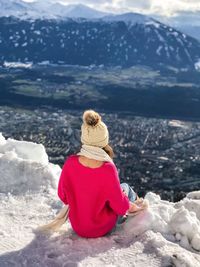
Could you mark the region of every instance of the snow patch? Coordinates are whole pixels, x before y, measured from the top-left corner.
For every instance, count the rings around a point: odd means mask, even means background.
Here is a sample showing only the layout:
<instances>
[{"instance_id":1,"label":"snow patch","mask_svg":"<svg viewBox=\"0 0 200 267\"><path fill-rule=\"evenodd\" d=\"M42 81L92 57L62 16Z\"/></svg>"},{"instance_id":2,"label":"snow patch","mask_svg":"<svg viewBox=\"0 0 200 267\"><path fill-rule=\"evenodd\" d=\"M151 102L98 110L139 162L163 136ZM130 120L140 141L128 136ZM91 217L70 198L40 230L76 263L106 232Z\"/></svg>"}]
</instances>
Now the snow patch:
<instances>
[{"instance_id":1,"label":"snow patch","mask_svg":"<svg viewBox=\"0 0 200 267\"><path fill-rule=\"evenodd\" d=\"M31 68L33 64L29 62L30 63L15 62L9 62L5 61L3 64L4 67L9 68ZM16 47L18 46L17 44Z\"/></svg>"},{"instance_id":2,"label":"snow patch","mask_svg":"<svg viewBox=\"0 0 200 267\"><path fill-rule=\"evenodd\" d=\"M43 145L42 144L38 144L31 142L22 141L18 141L13 139L7 139L4 144L1 144L0 147L0 153L2 153L15 152L18 158L26 160L28 160L43 164L45 165L48 164L48 157L45 151L45 149Z\"/></svg>"},{"instance_id":3,"label":"snow patch","mask_svg":"<svg viewBox=\"0 0 200 267\"><path fill-rule=\"evenodd\" d=\"M187 194L187 198L192 199L199 199L200 201L200 191L195 191L191 192Z\"/></svg>"},{"instance_id":4,"label":"snow patch","mask_svg":"<svg viewBox=\"0 0 200 267\"><path fill-rule=\"evenodd\" d=\"M169 120L169 124L168 122L169 126L173 127L182 128L187 128L186 122L185 124L184 122L177 120L171 120L170 122Z\"/></svg>"},{"instance_id":5,"label":"snow patch","mask_svg":"<svg viewBox=\"0 0 200 267\"><path fill-rule=\"evenodd\" d=\"M200 59L194 64L196 65L194 65L196 70L199 71L200 71Z\"/></svg>"},{"instance_id":6,"label":"snow patch","mask_svg":"<svg viewBox=\"0 0 200 267\"><path fill-rule=\"evenodd\" d=\"M26 42L22 44L22 48L23 47L27 46L28 43Z\"/></svg>"},{"instance_id":7,"label":"snow patch","mask_svg":"<svg viewBox=\"0 0 200 267\"><path fill-rule=\"evenodd\" d=\"M1 132L0 135L0 146L5 145L6 144L6 140L2 134Z\"/></svg>"},{"instance_id":8,"label":"snow patch","mask_svg":"<svg viewBox=\"0 0 200 267\"><path fill-rule=\"evenodd\" d=\"M151 20L147 22L146 21L145 25L152 25L156 28L159 28L160 27L160 23L156 22L158 21Z\"/></svg>"},{"instance_id":9,"label":"snow patch","mask_svg":"<svg viewBox=\"0 0 200 267\"><path fill-rule=\"evenodd\" d=\"M156 51L156 54L160 56L162 54L160 53L163 48L163 46L159 46Z\"/></svg>"},{"instance_id":10,"label":"snow patch","mask_svg":"<svg viewBox=\"0 0 200 267\"><path fill-rule=\"evenodd\" d=\"M5 140L1 133L0 138L0 193L8 193L21 194L22 192L33 191L37 191L43 187L47 187L56 188L57 185L58 175L60 172L60 167L49 163L47 154L43 145L30 142L18 141L11 139Z\"/></svg>"}]
</instances>

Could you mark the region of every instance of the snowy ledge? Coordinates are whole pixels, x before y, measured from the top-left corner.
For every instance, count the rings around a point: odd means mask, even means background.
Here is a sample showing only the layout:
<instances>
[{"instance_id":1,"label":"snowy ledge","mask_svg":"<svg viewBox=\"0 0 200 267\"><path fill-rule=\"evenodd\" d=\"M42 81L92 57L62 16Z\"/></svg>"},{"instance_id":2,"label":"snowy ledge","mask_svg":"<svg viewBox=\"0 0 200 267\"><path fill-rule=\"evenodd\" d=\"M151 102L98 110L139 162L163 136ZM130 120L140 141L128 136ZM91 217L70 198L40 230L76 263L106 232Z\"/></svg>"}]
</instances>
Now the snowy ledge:
<instances>
[{"instance_id":1,"label":"snowy ledge","mask_svg":"<svg viewBox=\"0 0 200 267\"><path fill-rule=\"evenodd\" d=\"M150 192L145 197L150 202L150 208L134 217L130 217L124 225L116 229L111 235L96 239L82 239L75 235L71 229L68 222L61 231L50 236L33 233L37 226L42 225L52 219L61 206L56 193L57 184L61 169L48 162L48 157L43 146L33 143L9 139L7 140L0 134L0 249L0 266L26 266L30 267L41 266L65 267L72 266L127 266L154 267L159 266L196 267L200 266L200 191L190 193L182 201L175 203L161 200L159 196Z\"/></svg>"},{"instance_id":2,"label":"snowy ledge","mask_svg":"<svg viewBox=\"0 0 200 267\"><path fill-rule=\"evenodd\" d=\"M43 145L30 142L20 141L9 139L6 140L0 132L0 193L5 193L20 194L24 193L28 191L37 192L43 187L48 187L56 189L57 185L58 177L61 170L59 166L51 164L48 160L48 156Z\"/></svg>"}]
</instances>

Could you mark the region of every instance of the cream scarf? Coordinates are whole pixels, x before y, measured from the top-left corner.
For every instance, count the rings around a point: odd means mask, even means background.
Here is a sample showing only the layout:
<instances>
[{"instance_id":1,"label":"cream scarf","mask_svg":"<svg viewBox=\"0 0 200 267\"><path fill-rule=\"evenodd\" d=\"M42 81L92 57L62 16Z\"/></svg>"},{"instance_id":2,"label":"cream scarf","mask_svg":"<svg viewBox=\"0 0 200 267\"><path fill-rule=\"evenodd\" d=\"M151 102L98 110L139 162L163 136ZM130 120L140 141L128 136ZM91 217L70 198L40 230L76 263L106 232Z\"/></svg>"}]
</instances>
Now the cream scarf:
<instances>
[{"instance_id":1,"label":"cream scarf","mask_svg":"<svg viewBox=\"0 0 200 267\"><path fill-rule=\"evenodd\" d=\"M97 160L102 161L109 162L113 162L113 161L107 153L101 148L93 146L86 145L82 145L82 147L80 151L77 155L79 155L84 156L88 158ZM69 213L69 206L67 205L65 205L60 211L57 215L53 221L43 226L37 228L39 229L36 230L43 231L58 231L63 224L67 221Z\"/></svg>"},{"instance_id":2,"label":"cream scarf","mask_svg":"<svg viewBox=\"0 0 200 267\"><path fill-rule=\"evenodd\" d=\"M101 148L94 146L86 145L82 145L82 147L80 151L77 155L85 156L85 157L96 160L108 162L113 162L113 161L107 153Z\"/></svg>"}]
</instances>

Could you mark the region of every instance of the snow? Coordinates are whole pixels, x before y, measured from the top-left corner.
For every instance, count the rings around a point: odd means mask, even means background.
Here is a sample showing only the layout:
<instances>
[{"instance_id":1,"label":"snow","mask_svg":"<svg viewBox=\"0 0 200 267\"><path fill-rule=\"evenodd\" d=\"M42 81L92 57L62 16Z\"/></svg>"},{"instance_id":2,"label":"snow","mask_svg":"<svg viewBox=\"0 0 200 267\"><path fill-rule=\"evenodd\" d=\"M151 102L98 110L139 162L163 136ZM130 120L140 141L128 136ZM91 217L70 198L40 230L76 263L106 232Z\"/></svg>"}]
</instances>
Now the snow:
<instances>
[{"instance_id":1,"label":"snow","mask_svg":"<svg viewBox=\"0 0 200 267\"><path fill-rule=\"evenodd\" d=\"M40 30L36 30L33 32L37 35L41 35L41 31Z\"/></svg>"},{"instance_id":2,"label":"snow","mask_svg":"<svg viewBox=\"0 0 200 267\"><path fill-rule=\"evenodd\" d=\"M58 19L65 18L63 19L70 18L76 18L80 17L89 19L93 19L100 18L104 16L110 14L108 13L102 12L91 8L88 6L80 4L72 4L68 5L60 3L53 1L37 1L25 2L21 0L0 0L0 16L15 16L21 19L36 19L40 18L53 19L57 18Z\"/></svg>"},{"instance_id":3,"label":"snow","mask_svg":"<svg viewBox=\"0 0 200 267\"><path fill-rule=\"evenodd\" d=\"M200 58L195 64L195 69L198 71L200 71Z\"/></svg>"},{"instance_id":4,"label":"snow","mask_svg":"<svg viewBox=\"0 0 200 267\"><path fill-rule=\"evenodd\" d=\"M57 182L57 174L60 170L58 166L54 166L48 162L48 157L46 153L43 145L30 142L23 142L10 139L5 140L1 134L0 139L0 189L0 193L8 193L20 194L27 191L35 191L39 190L41 186L47 184L51 187L56 188Z\"/></svg>"},{"instance_id":5,"label":"snow","mask_svg":"<svg viewBox=\"0 0 200 267\"><path fill-rule=\"evenodd\" d=\"M166 43L165 42L165 40L160 33L156 30L155 31L160 42Z\"/></svg>"},{"instance_id":6,"label":"snow","mask_svg":"<svg viewBox=\"0 0 200 267\"><path fill-rule=\"evenodd\" d=\"M136 24L143 24L147 25L147 23L151 24L155 24L156 23L152 19L147 16L141 14L135 13L123 13L125 14L115 15L106 16L102 18L103 20L108 22L108 21L112 22L113 21L123 21L127 23L129 25L127 26L132 26Z\"/></svg>"},{"instance_id":7,"label":"snow","mask_svg":"<svg viewBox=\"0 0 200 267\"><path fill-rule=\"evenodd\" d=\"M177 32L171 32L173 33L170 33L176 37L180 36L179 35L179 33Z\"/></svg>"},{"instance_id":8,"label":"snow","mask_svg":"<svg viewBox=\"0 0 200 267\"><path fill-rule=\"evenodd\" d=\"M23 47L27 46L28 43L26 42L22 44L22 48Z\"/></svg>"},{"instance_id":9,"label":"snow","mask_svg":"<svg viewBox=\"0 0 200 267\"><path fill-rule=\"evenodd\" d=\"M38 65L50 65L50 61L46 60L46 61L39 62Z\"/></svg>"},{"instance_id":10,"label":"snow","mask_svg":"<svg viewBox=\"0 0 200 267\"><path fill-rule=\"evenodd\" d=\"M2 134L1 132L0 135L0 146L5 145L6 144L6 140Z\"/></svg>"},{"instance_id":11,"label":"snow","mask_svg":"<svg viewBox=\"0 0 200 267\"><path fill-rule=\"evenodd\" d=\"M198 199L200 200L200 191L194 191L192 192L191 192L187 194L187 198ZM199 215L200 217L200 214Z\"/></svg>"},{"instance_id":12,"label":"snow","mask_svg":"<svg viewBox=\"0 0 200 267\"><path fill-rule=\"evenodd\" d=\"M11 266L50 266L57 267L78 266L82 267L97 266L111 267L112 266L163 267L167 266L188 267L200 266L200 191L190 192L182 201L175 203L161 200L159 196L151 192L147 193L145 197L149 202L149 208L135 216L130 216L127 221L105 237L94 239L86 239L78 237L72 230L69 223L63 226L59 232L46 234L35 230L40 226L50 221L60 209L62 205L57 196L57 185L61 169L57 166L49 163L47 155L42 145L29 142L6 139L0 133L0 240L0 266L4 267Z\"/></svg>"},{"instance_id":13,"label":"snow","mask_svg":"<svg viewBox=\"0 0 200 267\"><path fill-rule=\"evenodd\" d=\"M186 122L185 124L184 122L177 120L171 120L171 122L170 120L168 124L172 127L183 128L187 128Z\"/></svg>"},{"instance_id":14,"label":"snow","mask_svg":"<svg viewBox=\"0 0 200 267\"><path fill-rule=\"evenodd\" d=\"M152 19L152 20L146 22L145 25L152 25L156 28L159 28L161 24L158 22Z\"/></svg>"},{"instance_id":15,"label":"snow","mask_svg":"<svg viewBox=\"0 0 200 267\"><path fill-rule=\"evenodd\" d=\"M4 67L9 68L31 68L33 64L31 62L27 63L17 62L9 62L5 61L3 64ZM14 45L17 46L19 45Z\"/></svg>"},{"instance_id":16,"label":"snow","mask_svg":"<svg viewBox=\"0 0 200 267\"><path fill-rule=\"evenodd\" d=\"M164 47L160 45L156 51L156 54L160 56L162 54L160 53L163 48Z\"/></svg>"},{"instance_id":17,"label":"snow","mask_svg":"<svg viewBox=\"0 0 200 267\"><path fill-rule=\"evenodd\" d=\"M18 158L26 160L28 160L43 164L48 164L48 157L45 151L45 150L44 146L40 144L36 144L32 142L28 142L24 141L23 142L8 138L3 144L1 142L0 145L0 153L2 153L15 152Z\"/></svg>"}]
</instances>

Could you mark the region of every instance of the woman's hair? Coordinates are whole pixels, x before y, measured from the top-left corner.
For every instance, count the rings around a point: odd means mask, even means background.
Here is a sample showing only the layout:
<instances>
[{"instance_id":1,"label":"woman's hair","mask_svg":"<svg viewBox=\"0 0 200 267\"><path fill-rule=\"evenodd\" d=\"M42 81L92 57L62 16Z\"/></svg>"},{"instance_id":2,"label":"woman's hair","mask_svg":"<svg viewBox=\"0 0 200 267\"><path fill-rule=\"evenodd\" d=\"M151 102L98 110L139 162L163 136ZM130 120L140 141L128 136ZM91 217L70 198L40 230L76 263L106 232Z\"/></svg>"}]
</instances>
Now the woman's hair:
<instances>
[{"instance_id":1,"label":"woman's hair","mask_svg":"<svg viewBox=\"0 0 200 267\"><path fill-rule=\"evenodd\" d=\"M114 157L114 152L111 146L109 145L105 145L107 146L103 147L103 149L110 157L112 160Z\"/></svg>"}]
</instances>

